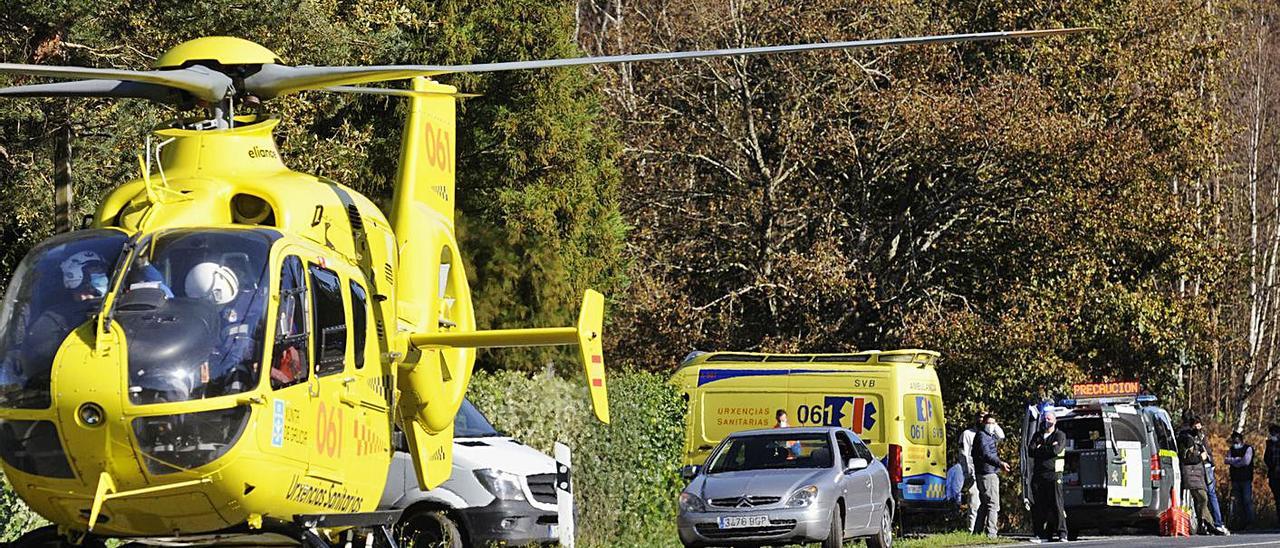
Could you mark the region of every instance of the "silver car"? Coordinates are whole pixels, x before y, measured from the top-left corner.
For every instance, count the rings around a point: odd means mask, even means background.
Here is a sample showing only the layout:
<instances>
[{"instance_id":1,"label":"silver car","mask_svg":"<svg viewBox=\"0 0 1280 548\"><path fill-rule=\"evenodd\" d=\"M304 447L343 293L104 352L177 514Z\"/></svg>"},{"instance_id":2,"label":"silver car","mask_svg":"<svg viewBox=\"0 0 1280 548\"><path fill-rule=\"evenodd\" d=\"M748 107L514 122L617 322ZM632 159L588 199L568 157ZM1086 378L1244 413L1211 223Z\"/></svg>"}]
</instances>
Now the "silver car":
<instances>
[{"instance_id":1,"label":"silver car","mask_svg":"<svg viewBox=\"0 0 1280 548\"><path fill-rule=\"evenodd\" d=\"M684 546L747 545L780 545L801 542L821 542L824 548L841 546L846 538L867 537L871 548L886 548L892 544L893 500L888 472L856 435L844 428L818 427L741 431L726 437L709 456L704 467L689 466L682 473L693 481L679 494L678 528Z\"/></svg>"}]
</instances>

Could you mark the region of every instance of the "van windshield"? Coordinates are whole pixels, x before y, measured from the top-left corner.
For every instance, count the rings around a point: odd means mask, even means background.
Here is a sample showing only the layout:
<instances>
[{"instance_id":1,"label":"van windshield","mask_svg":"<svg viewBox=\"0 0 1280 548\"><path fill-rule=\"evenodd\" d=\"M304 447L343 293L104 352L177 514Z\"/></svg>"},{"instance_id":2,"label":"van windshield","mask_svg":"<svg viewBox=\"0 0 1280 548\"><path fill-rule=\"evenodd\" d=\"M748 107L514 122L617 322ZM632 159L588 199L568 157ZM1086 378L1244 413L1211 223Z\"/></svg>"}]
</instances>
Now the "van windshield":
<instances>
[{"instance_id":1,"label":"van windshield","mask_svg":"<svg viewBox=\"0 0 1280 548\"><path fill-rule=\"evenodd\" d=\"M485 416L476 409L472 403L464 399L463 403L455 417L455 437L462 438L495 437L504 435L492 426Z\"/></svg>"},{"instance_id":2,"label":"van windshield","mask_svg":"<svg viewBox=\"0 0 1280 548\"><path fill-rule=\"evenodd\" d=\"M712 457L706 473L712 474L726 472L773 469L808 468L830 468L833 462L831 445L828 436L824 433L812 433L808 434L774 434L741 436L728 439Z\"/></svg>"}]
</instances>

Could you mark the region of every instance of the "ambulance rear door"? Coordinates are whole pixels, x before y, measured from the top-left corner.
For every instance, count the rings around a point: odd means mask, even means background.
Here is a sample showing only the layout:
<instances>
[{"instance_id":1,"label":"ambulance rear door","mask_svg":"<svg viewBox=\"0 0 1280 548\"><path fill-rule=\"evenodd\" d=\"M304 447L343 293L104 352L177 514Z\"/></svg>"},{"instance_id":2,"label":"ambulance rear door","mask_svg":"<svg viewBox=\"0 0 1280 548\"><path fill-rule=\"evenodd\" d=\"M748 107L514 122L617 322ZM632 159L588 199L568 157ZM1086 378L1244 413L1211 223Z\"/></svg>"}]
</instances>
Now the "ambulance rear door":
<instances>
[{"instance_id":1,"label":"ambulance rear door","mask_svg":"<svg viewBox=\"0 0 1280 548\"><path fill-rule=\"evenodd\" d=\"M1102 405L1103 420L1107 438L1107 505L1121 507L1144 507L1151 498L1150 480L1144 476L1150 473L1148 467L1154 448L1146 442L1148 435L1138 408L1130 404Z\"/></svg>"}]
</instances>

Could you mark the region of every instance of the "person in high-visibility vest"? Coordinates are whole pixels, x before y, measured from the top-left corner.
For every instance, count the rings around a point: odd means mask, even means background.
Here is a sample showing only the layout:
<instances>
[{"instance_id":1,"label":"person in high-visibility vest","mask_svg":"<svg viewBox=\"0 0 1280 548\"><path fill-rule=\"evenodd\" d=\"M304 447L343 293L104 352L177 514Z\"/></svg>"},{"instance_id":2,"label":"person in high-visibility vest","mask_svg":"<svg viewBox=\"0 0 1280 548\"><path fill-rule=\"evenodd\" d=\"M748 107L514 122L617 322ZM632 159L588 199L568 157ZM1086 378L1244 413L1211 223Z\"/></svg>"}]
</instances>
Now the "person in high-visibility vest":
<instances>
[{"instance_id":1,"label":"person in high-visibility vest","mask_svg":"<svg viewBox=\"0 0 1280 548\"><path fill-rule=\"evenodd\" d=\"M1068 541L1068 531L1062 491L1061 478L1064 466L1064 456L1067 445L1066 434L1056 429L1056 417L1051 409L1047 409L1042 415L1041 426L1029 441L1027 453L1033 461L1031 482L1032 506L1033 543L1052 540L1055 530L1060 541Z\"/></svg>"}]
</instances>

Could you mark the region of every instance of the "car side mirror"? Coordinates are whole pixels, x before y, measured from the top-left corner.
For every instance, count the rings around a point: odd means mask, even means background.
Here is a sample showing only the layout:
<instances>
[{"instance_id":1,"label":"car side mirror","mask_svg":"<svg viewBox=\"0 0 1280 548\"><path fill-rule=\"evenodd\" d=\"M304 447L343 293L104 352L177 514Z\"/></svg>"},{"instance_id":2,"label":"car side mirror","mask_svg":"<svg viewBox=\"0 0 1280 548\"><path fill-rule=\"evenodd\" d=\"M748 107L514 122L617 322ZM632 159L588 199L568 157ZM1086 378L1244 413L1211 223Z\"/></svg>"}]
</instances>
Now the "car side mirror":
<instances>
[{"instance_id":1,"label":"car side mirror","mask_svg":"<svg viewBox=\"0 0 1280 548\"><path fill-rule=\"evenodd\" d=\"M846 471L855 471L862 470L868 467L869 463L866 459L862 458L852 458L847 461Z\"/></svg>"},{"instance_id":2,"label":"car side mirror","mask_svg":"<svg viewBox=\"0 0 1280 548\"><path fill-rule=\"evenodd\" d=\"M688 465L681 467L680 472L681 477L686 480L691 480L697 476L701 472L701 467L697 465Z\"/></svg>"}]
</instances>

